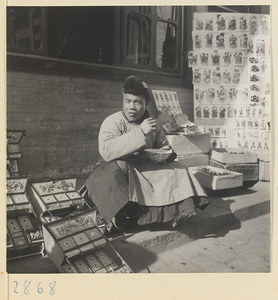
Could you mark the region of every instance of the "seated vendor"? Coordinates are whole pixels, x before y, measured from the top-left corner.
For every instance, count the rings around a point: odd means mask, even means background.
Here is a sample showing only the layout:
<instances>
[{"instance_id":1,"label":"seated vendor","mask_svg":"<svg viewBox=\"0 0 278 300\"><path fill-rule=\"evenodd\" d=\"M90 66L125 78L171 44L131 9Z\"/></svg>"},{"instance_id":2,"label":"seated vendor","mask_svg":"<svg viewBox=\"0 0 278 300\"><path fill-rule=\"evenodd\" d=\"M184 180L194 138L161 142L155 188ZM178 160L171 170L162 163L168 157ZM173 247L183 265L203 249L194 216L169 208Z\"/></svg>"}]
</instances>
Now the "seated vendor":
<instances>
[{"instance_id":1,"label":"seated vendor","mask_svg":"<svg viewBox=\"0 0 278 300\"><path fill-rule=\"evenodd\" d=\"M155 223L170 223L174 227L181 216L189 216L195 213L196 207L205 207L208 203L206 195L196 179L182 163L173 160L177 157L168 142L162 127L159 122L150 116L146 108L152 98L151 93L146 83L142 82L139 77L133 75L126 78L122 88L123 110L115 113L107 117L102 124L99 133L99 151L104 160L88 179L85 184L88 190L88 195L96 205L100 214L108 225L108 229L115 227L121 230L127 230L134 226ZM171 153L166 162L160 164L150 161L144 150L149 148L169 150Z\"/></svg>"}]
</instances>

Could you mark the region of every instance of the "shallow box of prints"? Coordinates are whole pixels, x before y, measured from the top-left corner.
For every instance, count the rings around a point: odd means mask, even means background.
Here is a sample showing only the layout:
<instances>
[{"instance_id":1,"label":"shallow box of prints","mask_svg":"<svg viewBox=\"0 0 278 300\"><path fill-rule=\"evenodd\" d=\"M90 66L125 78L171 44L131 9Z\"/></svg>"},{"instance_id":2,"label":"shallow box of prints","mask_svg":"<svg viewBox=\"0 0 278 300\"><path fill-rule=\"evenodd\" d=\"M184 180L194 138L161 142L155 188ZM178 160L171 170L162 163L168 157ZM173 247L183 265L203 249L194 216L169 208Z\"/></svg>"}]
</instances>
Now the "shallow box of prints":
<instances>
[{"instance_id":1,"label":"shallow box of prints","mask_svg":"<svg viewBox=\"0 0 278 300\"><path fill-rule=\"evenodd\" d=\"M181 133L173 135L167 135L167 138L174 151L176 152L178 156L182 155L198 153L206 153L210 152L211 146L210 138L210 134L206 133L198 133L190 135L180 134Z\"/></svg>"},{"instance_id":2,"label":"shallow box of prints","mask_svg":"<svg viewBox=\"0 0 278 300\"><path fill-rule=\"evenodd\" d=\"M185 165L187 167L202 166L209 165L209 155L207 154L195 153L197 154L192 154L182 155L177 157L177 161L179 161Z\"/></svg>"},{"instance_id":3,"label":"shallow box of prints","mask_svg":"<svg viewBox=\"0 0 278 300\"><path fill-rule=\"evenodd\" d=\"M34 182L30 184L29 188L29 192L32 204L36 213L40 219L43 223L52 221L63 217L72 212L81 210L84 208L90 208L85 200L76 189L76 178L67 178L69 179L49 180L38 182Z\"/></svg>"},{"instance_id":4,"label":"shallow box of prints","mask_svg":"<svg viewBox=\"0 0 278 300\"><path fill-rule=\"evenodd\" d=\"M230 171L210 166L201 166L197 167L192 167L188 169L195 175L201 186L209 188L213 190L219 190L238 187L243 185L243 175L240 173Z\"/></svg>"},{"instance_id":5,"label":"shallow box of prints","mask_svg":"<svg viewBox=\"0 0 278 300\"><path fill-rule=\"evenodd\" d=\"M223 163L257 163L258 157L257 153L240 151L242 150L235 148L215 148L217 149L212 149L211 154L211 159L213 159L216 161Z\"/></svg>"},{"instance_id":6,"label":"shallow box of prints","mask_svg":"<svg viewBox=\"0 0 278 300\"><path fill-rule=\"evenodd\" d=\"M84 212L75 213L70 216L43 225L43 229L46 252L57 268L62 273L131 273L131 269L129 267L111 245L96 224L96 210L90 209Z\"/></svg>"},{"instance_id":7,"label":"shallow box of prints","mask_svg":"<svg viewBox=\"0 0 278 300\"><path fill-rule=\"evenodd\" d=\"M25 131L9 130L7 132L7 137L8 141L7 146L7 150L8 158L11 159L16 159L21 158L20 150L19 148L19 144L22 138L25 134Z\"/></svg>"},{"instance_id":8,"label":"shallow box of prints","mask_svg":"<svg viewBox=\"0 0 278 300\"><path fill-rule=\"evenodd\" d=\"M26 192L26 188L28 183L28 177L21 177L19 178L8 178L7 181L7 257L12 258L41 252L43 248L43 237L40 224L34 213L28 196Z\"/></svg>"},{"instance_id":9,"label":"shallow box of prints","mask_svg":"<svg viewBox=\"0 0 278 300\"><path fill-rule=\"evenodd\" d=\"M210 165L214 167L221 168L232 171L240 173L244 174L243 175L243 180L246 181L254 181L259 180L259 164L257 163L228 163L224 164L212 159L210 159Z\"/></svg>"}]
</instances>

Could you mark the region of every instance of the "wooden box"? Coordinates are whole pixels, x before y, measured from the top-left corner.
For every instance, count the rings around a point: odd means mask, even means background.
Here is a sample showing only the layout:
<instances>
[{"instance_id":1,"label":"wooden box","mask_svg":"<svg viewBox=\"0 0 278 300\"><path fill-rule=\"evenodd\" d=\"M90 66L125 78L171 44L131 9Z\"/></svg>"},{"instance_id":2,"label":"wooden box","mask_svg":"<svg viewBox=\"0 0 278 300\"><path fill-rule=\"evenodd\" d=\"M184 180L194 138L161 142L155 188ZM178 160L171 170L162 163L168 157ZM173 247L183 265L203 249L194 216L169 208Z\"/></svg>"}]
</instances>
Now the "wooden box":
<instances>
[{"instance_id":1,"label":"wooden box","mask_svg":"<svg viewBox=\"0 0 278 300\"><path fill-rule=\"evenodd\" d=\"M9 140L9 144L19 144L22 138L25 134L25 130L7 130L7 137Z\"/></svg>"},{"instance_id":2,"label":"wooden box","mask_svg":"<svg viewBox=\"0 0 278 300\"><path fill-rule=\"evenodd\" d=\"M18 211L16 210L22 211L31 212L32 208L29 197L27 194L28 178L29 177L15 177L13 178L8 178L6 182L7 202L7 212L12 211Z\"/></svg>"},{"instance_id":3,"label":"wooden box","mask_svg":"<svg viewBox=\"0 0 278 300\"><path fill-rule=\"evenodd\" d=\"M270 162L260 161L259 162L259 180L264 181L270 181Z\"/></svg>"},{"instance_id":4,"label":"wooden box","mask_svg":"<svg viewBox=\"0 0 278 300\"><path fill-rule=\"evenodd\" d=\"M18 160L16 159L7 159L7 177L19 177L19 169Z\"/></svg>"},{"instance_id":5,"label":"wooden box","mask_svg":"<svg viewBox=\"0 0 278 300\"><path fill-rule=\"evenodd\" d=\"M240 173L233 172L228 170L225 170L218 168L210 166L201 166L197 167L192 167L188 169L195 175L195 176L201 185L201 186L209 188L213 190L219 190L237 187L242 186L243 182L243 175Z\"/></svg>"},{"instance_id":6,"label":"wooden box","mask_svg":"<svg viewBox=\"0 0 278 300\"><path fill-rule=\"evenodd\" d=\"M258 152L258 159L266 162L270 162L271 158L270 151L265 151L263 152Z\"/></svg>"},{"instance_id":7,"label":"wooden box","mask_svg":"<svg viewBox=\"0 0 278 300\"><path fill-rule=\"evenodd\" d=\"M210 165L215 167L224 169L240 173L244 174L243 175L243 180L246 181L257 181L259 178L259 164L257 163L226 163L228 164L221 163L212 159L210 159Z\"/></svg>"},{"instance_id":8,"label":"wooden box","mask_svg":"<svg viewBox=\"0 0 278 300\"><path fill-rule=\"evenodd\" d=\"M22 177L20 178L8 178L7 181L7 255L8 259L42 252L43 246L43 237L40 224L34 213L28 196L26 192L26 188L28 183L28 177Z\"/></svg>"},{"instance_id":9,"label":"wooden box","mask_svg":"<svg viewBox=\"0 0 278 300\"><path fill-rule=\"evenodd\" d=\"M8 156L10 159L14 159L21 158L20 150L19 149L19 145L17 144L8 144Z\"/></svg>"},{"instance_id":10,"label":"wooden box","mask_svg":"<svg viewBox=\"0 0 278 300\"><path fill-rule=\"evenodd\" d=\"M185 165L187 167L202 166L209 165L209 155L207 154L195 153L197 154L189 154L177 157L177 161L179 161Z\"/></svg>"},{"instance_id":11,"label":"wooden box","mask_svg":"<svg viewBox=\"0 0 278 300\"><path fill-rule=\"evenodd\" d=\"M90 208L85 200L76 189L76 178L68 178L70 179L50 180L39 182L34 182L29 185L29 193L31 200L33 206L36 213L39 217L42 223L50 222L65 216L72 212L81 210L85 207L86 208Z\"/></svg>"},{"instance_id":12,"label":"wooden box","mask_svg":"<svg viewBox=\"0 0 278 300\"><path fill-rule=\"evenodd\" d=\"M198 133L190 135L181 134L181 133L179 134L171 135L167 135L167 138L169 142L173 149L177 154L179 156L190 154L202 153L206 153L210 152L211 147L210 138L210 134L206 133Z\"/></svg>"},{"instance_id":13,"label":"wooden box","mask_svg":"<svg viewBox=\"0 0 278 300\"><path fill-rule=\"evenodd\" d=\"M271 153L268 152L259 154L259 180L266 181L270 181L271 173L270 154Z\"/></svg>"},{"instance_id":14,"label":"wooden box","mask_svg":"<svg viewBox=\"0 0 278 300\"><path fill-rule=\"evenodd\" d=\"M96 210L90 209L86 211L77 213L69 217L64 218L43 225L43 230L45 242L45 248L48 255L61 273L112 273L116 272L131 273L131 269L129 267L111 245L96 224Z\"/></svg>"},{"instance_id":15,"label":"wooden box","mask_svg":"<svg viewBox=\"0 0 278 300\"><path fill-rule=\"evenodd\" d=\"M21 158L21 152L20 154L19 144L22 138L25 134L25 131L19 130L8 130L7 133L7 169L8 177L12 177L19 176L18 160Z\"/></svg>"},{"instance_id":16,"label":"wooden box","mask_svg":"<svg viewBox=\"0 0 278 300\"><path fill-rule=\"evenodd\" d=\"M258 157L257 153L249 152L244 152L239 149L233 148L215 148L217 149L212 149L211 154L211 159L226 164L231 163L235 164L236 163L257 163Z\"/></svg>"}]
</instances>

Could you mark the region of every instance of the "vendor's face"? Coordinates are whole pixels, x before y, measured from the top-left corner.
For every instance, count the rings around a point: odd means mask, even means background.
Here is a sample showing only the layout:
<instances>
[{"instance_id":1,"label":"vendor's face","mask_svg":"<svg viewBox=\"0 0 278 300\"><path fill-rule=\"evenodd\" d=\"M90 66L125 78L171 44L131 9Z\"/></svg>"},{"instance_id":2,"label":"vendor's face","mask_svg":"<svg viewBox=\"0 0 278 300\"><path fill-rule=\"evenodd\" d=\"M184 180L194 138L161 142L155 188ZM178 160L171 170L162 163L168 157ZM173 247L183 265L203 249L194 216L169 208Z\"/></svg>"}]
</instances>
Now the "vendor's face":
<instances>
[{"instance_id":1,"label":"vendor's face","mask_svg":"<svg viewBox=\"0 0 278 300\"><path fill-rule=\"evenodd\" d=\"M138 95L126 94L124 92L123 97L123 111L125 115L129 122L135 122L139 120L144 115L146 107L145 97L141 95L139 97Z\"/></svg>"}]
</instances>

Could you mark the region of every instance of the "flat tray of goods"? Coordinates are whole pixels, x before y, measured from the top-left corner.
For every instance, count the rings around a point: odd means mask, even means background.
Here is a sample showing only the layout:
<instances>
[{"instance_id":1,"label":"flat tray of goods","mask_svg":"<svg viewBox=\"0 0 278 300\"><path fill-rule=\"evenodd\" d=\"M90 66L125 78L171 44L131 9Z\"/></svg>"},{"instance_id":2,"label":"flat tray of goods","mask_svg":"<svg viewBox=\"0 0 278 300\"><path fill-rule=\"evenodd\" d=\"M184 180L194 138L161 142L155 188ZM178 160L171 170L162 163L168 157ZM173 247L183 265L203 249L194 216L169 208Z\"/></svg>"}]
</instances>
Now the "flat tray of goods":
<instances>
[{"instance_id":1,"label":"flat tray of goods","mask_svg":"<svg viewBox=\"0 0 278 300\"><path fill-rule=\"evenodd\" d=\"M243 175L243 180L246 181L251 181L249 180L257 181L259 178L259 164L257 163L221 163L212 159L210 159L210 166L216 167L217 168L229 170L235 172L242 173Z\"/></svg>"},{"instance_id":2,"label":"flat tray of goods","mask_svg":"<svg viewBox=\"0 0 278 300\"><path fill-rule=\"evenodd\" d=\"M243 185L243 174L231 171L210 166L200 166L196 167L190 167L189 169L195 176L199 182L201 186L212 189L213 190L219 190L238 187Z\"/></svg>"},{"instance_id":3,"label":"flat tray of goods","mask_svg":"<svg viewBox=\"0 0 278 300\"><path fill-rule=\"evenodd\" d=\"M213 148L211 152L211 159L213 159L219 162L224 163L257 163L258 157L257 153L241 151L240 149L234 148Z\"/></svg>"}]
</instances>

